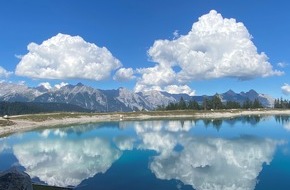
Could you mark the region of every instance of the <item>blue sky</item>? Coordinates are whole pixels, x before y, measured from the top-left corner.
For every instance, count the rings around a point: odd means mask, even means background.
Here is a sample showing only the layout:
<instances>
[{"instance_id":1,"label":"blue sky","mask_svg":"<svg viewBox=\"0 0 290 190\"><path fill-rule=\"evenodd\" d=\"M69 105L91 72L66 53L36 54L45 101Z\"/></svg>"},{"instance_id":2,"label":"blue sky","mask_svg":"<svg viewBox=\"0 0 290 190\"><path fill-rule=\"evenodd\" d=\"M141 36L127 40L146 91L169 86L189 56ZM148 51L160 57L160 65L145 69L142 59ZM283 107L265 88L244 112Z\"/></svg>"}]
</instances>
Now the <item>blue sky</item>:
<instances>
[{"instance_id":1,"label":"blue sky","mask_svg":"<svg viewBox=\"0 0 290 190\"><path fill-rule=\"evenodd\" d=\"M148 0L144 1L132 0L32 0L28 1L20 0L2 0L0 4L0 80L13 82L17 83L23 81L30 86L36 86L47 81L52 86L62 82L74 84L80 82L100 89L115 89L122 86L136 91L157 89L172 92L184 92L198 95L220 93L231 89L237 92L253 89L272 96L289 98L290 50L290 24L290 2L283 0L194 0Z\"/></svg>"}]
</instances>

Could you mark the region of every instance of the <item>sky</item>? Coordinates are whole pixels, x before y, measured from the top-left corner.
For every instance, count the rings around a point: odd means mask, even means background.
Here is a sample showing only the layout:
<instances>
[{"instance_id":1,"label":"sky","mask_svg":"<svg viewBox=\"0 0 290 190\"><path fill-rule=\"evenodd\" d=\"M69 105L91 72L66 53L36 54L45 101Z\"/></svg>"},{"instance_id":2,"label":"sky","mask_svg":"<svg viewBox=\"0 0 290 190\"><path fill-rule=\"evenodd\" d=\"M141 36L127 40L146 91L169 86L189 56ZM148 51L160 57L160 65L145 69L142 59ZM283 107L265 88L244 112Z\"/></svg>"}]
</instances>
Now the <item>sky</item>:
<instances>
[{"instance_id":1,"label":"sky","mask_svg":"<svg viewBox=\"0 0 290 190\"><path fill-rule=\"evenodd\" d=\"M137 0L6 0L1 0L0 8L0 81L16 83L24 83L32 87L44 84L51 87L68 83L73 84L81 83L100 89L115 89L123 87L136 91L160 90L172 93L186 93L192 95L209 95L226 92L231 89L236 92L247 91L253 89L260 93L268 94L276 98L290 98L290 23L290 2L283 0L154 0L141 1Z\"/></svg>"}]
</instances>

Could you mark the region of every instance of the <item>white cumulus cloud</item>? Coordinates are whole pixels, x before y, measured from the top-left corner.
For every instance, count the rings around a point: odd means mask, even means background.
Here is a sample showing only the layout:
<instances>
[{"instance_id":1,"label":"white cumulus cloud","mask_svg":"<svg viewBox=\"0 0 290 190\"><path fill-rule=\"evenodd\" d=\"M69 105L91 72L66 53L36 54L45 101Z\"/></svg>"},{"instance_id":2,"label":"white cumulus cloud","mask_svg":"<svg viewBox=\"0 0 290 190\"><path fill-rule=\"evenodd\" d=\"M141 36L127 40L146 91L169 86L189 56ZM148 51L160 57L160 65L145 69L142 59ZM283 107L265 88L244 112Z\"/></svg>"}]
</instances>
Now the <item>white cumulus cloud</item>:
<instances>
[{"instance_id":1,"label":"white cumulus cloud","mask_svg":"<svg viewBox=\"0 0 290 190\"><path fill-rule=\"evenodd\" d=\"M169 86L176 83L176 74L172 68L158 64L153 67L137 69L137 72L142 75L137 81L135 88L136 93L137 92L144 91L156 90L161 91L165 91L165 87Z\"/></svg>"},{"instance_id":2,"label":"white cumulus cloud","mask_svg":"<svg viewBox=\"0 0 290 190\"><path fill-rule=\"evenodd\" d=\"M290 85L286 83L281 87L281 89L283 93L283 94L288 95L290 95Z\"/></svg>"},{"instance_id":3,"label":"white cumulus cloud","mask_svg":"<svg viewBox=\"0 0 290 190\"><path fill-rule=\"evenodd\" d=\"M241 80L251 79L257 77L266 77L276 75L282 75L284 72L274 70L272 66L268 61L267 55L263 52L259 53L256 47L252 41L252 37L243 23L238 22L234 19L223 18L222 15L213 10L207 14L200 17L198 21L194 23L191 30L188 34L179 36L171 40L159 40L155 41L152 47L148 50L148 54L151 60L157 64L152 67L144 69L139 69L142 76L138 79L135 90L150 88L158 86L162 89L169 88L170 85L184 85L189 83L194 80L202 80L226 77L235 78Z\"/></svg>"},{"instance_id":4,"label":"white cumulus cloud","mask_svg":"<svg viewBox=\"0 0 290 190\"><path fill-rule=\"evenodd\" d=\"M134 70L131 68L120 68L115 74L113 78L114 80L118 81L123 82L131 80L135 78L134 74Z\"/></svg>"},{"instance_id":5,"label":"white cumulus cloud","mask_svg":"<svg viewBox=\"0 0 290 190\"><path fill-rule=\"evenodd\" d=\"M0 65L0 78L5 78L9 77L12 73L12 72L6 70L2 67Z\"/></svg>"},{"instance_id":6,"label":"white cumulus cloud","mask_svg":"<svg viewBox=\"0 0 290 190\"><path fill-rule=\"evenodd\" d=\"M69 84L69 83L62 82L58 84L55 84L54 87L52 86L51 85L49 82L43 82L38 85L39 87L42 86L48 90L55 89L59 89Z\"/></svg>"},{"instance_id":7,"label":"white cumulus cloud","mask_svg":"<svg viewBox=\"0 0 290 190\"><path fill-rule=\"evenodd\" d=\"M55 88L59 89L67 85L68 85L68 83L62 82L60 83L55 85Z\"/></svg>"},{"instance_id":8,"label":"white cumulus cloud","mask_svg":"<svg viewBox=\"0 0 290 190\"><path fill-rule=\"evenodd\" d=\"M284 62L279 62L277 65L278 67L283 68L287 67L289 64Z\"/></svg>"},{"instance_id":9,"label":"white cumulus cloud","mask_svg":"<svg viewBox=\"0 0 290 190\"><path fill-rule=\"evenodd\" d=\"M107 48L98 46L92 43L87 42L79 36L72 36L60 33L55 36L45 41L41 44L31 43L28 46L28 53L22 57L18 65L17 65L15 73L20 76L24 76L33 78L48 79L79 79L102 80L108 78L111 74L111 72L122 66L119 60L115 58Z\"/></svg>"},{"instance_id":10,"label":"white cumulus cloud","mask_svg":"<svg viewBox=\"0 0 290 190\"><path fill-rule=\"evenodd\" d=\"M181 86L175 85L170 85L166 87L165 86L165 91L166 91L172 94L188 94L192 96L196 95L195 94L195 91L190 88L189 86L185 85L179 85Z\"/></svg>"},{"instance_id":11,"label":"white cumulus cloud","mask_svg":"<svg viewBox=\"0 0 290 190\"><path fill-rule=\"evenodd\" d=\"M41 83L38 85L39 87L42 86L47 89L48 89L48 90L52 88L51 84L48 82L44 82L42 83Z\"/></svg>"},{"instance_id":12,"label":"white cumulus cloud","mask_svg":"<svg viewBox=\"0 0 290 190\"><path fill-rule=\"evenodd\" d=\"M180 35L179 36L179 31L177 30L176 29L173 33L173 39L175 39L179 37Z\"/></svg>"}]
</instances>

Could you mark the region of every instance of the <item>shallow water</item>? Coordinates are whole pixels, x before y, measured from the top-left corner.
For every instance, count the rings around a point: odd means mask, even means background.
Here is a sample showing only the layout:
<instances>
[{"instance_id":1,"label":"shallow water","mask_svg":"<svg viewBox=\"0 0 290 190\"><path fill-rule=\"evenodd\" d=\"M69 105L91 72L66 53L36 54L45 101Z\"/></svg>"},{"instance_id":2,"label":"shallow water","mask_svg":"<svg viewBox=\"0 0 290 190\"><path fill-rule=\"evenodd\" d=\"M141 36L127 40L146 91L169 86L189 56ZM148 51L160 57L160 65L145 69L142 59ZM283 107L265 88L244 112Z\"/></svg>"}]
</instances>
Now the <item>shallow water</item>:
<instances>
[{"instance_id":1,"label":"shallow water","mask_svg":"<svg viewBox=\"0 0 290 190\"><path fill-rule=\"evenodd\" d=\"M25 171L32 177L34 181L57 186L73 186L77 189L128 189L146 189L159 190L183 189L210 190L241 189L254 190L277 189L281 190L290 188L290 121L288 116L271 117L245 117L222 120L163 120L110 122L104 123L81 125L76 125L64 128L46 129L13 135L0 139L0 171L13 167L18 167Z\"/></svg>"}]
</instances>

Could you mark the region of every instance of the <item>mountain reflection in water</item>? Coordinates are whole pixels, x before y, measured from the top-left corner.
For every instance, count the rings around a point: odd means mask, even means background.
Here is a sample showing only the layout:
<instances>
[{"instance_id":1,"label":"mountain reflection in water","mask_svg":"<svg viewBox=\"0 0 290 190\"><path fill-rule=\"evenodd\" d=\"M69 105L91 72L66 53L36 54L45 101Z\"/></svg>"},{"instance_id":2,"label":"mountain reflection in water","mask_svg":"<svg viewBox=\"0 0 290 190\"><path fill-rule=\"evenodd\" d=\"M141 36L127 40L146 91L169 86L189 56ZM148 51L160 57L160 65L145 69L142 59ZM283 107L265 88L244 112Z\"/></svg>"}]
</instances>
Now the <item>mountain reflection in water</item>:
<instances>
[{"instance_id":1,"label":"mountain reflection in water","mask_svg":"<svg viewBox=\"0 0 290 190\"><path fill-rule=\"evenodd\" d=\"M136 158L138 165L138 159L148 160L144 167L152 172L139 172L142 177L146 178L145 174L155 176L155 180L163 181L165 183L174 183L172 189L185 189L186 185L192 189L201 190L228 190L254 190L257 184L258 177L265 164L270 164L275 154L277 147L287 144L285 137L279 138L268 135L255 135L258 131L252 131L252 127L246 129L245 125L255 126L270 121L283 123L284 129L288 130L289 122L286 118L276 117L258 118L253 116L233 119L223 120L200 120L196 121L186 120L164 120L134 121L83 125L24 133L20 137L15 135L0 139L0 159L2 153L7 153L9 149L17 159L19 165L24 167L26 172L32 177L50 185L63 186L76 186L80 185L79 189L85 189L90 187L89 183L100 177L111 180L112 175L107 174L110 170L118 172L115 176L126 176L129 182L133 176L119 169L122 162L117 162L121 157L129 152L131 156ZM143 151L154 151L154 154L140 154ZM116 189L110 184L106 184L107 189ZM146 184L138 184L146 189ZM215 130L210 130L209 126L212 126ZM140 158L145 155L149 158ZM130 190L130 185L125 188Z\"/></svg>"}]
</instances>

